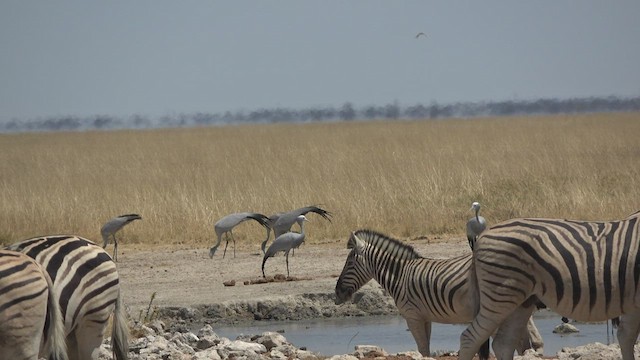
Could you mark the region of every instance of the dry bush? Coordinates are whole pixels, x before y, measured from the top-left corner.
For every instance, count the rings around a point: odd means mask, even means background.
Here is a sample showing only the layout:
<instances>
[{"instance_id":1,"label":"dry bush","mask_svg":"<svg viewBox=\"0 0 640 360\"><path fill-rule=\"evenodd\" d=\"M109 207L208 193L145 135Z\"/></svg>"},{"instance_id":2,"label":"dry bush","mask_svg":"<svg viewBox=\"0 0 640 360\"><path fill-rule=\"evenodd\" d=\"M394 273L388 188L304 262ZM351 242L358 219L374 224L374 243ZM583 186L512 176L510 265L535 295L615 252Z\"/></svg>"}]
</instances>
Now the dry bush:
<instances>
[{"instance_id":1,"label":"dry bush","mask_svg":"<svg viewBox=\"0 0 640 360\"><path fill-rule=\"evenodd\" d=\"M0 135L0 241L6 243L39 234L74 233L99 241L100 224L118 214L136 212L144 217L124 230L125 244L184 244L202 248L214 243L213 222L231 212L254 211L269 214L317 203L335 214L332 224L312 214L308 226L308 243L343 241L353 229L368 227L401 237L441 234L462 235L472 200L481 201L483 215L492 223L519 216L601 219L618 219L640 208L640 141L640 114L636 113L504 118L464 120L283 124L138 131L8 134ZM255 223L247 222L234 231L238 245L257 249L266 232Z\"/></svg>"}]
</instances>

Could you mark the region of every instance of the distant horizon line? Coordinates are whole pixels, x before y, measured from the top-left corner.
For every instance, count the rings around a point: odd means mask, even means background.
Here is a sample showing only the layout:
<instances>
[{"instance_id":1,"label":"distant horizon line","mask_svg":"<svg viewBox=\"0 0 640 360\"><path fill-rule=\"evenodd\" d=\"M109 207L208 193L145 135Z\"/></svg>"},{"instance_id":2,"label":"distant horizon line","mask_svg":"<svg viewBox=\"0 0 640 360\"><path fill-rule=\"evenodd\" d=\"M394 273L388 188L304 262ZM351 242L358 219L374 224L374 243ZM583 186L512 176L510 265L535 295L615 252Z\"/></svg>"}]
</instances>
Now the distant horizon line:
<instances>
[{"instance_id":1,"label":"distant horizon line","mask_svg":"<svg viewBox=\"0 0 640 360\"><path fill-rule=\"evenodd\" d=\"M439 103L433 99L428 105L417 103L410 105L401 105L398 100L382 105L374 105L356 106L348 101L338 106L323 105L300 108L279 107L217 112L185 112L153 116L134 114L122 116L112 115L62 115L44 116L22 120L15 119L0 121L0 133L43 131L71 131L162 128L207 126L215 126L257 123L298 123L324 121L361 121L376 120L470 118L494 116L535 115L570 113L587 113L621 111L640 111L640 96L626 97L609 95L605 96L577 97L564 99L558 98L516 99L497 101L463 101L448 103Z\"/></svg>"}]
</instances>

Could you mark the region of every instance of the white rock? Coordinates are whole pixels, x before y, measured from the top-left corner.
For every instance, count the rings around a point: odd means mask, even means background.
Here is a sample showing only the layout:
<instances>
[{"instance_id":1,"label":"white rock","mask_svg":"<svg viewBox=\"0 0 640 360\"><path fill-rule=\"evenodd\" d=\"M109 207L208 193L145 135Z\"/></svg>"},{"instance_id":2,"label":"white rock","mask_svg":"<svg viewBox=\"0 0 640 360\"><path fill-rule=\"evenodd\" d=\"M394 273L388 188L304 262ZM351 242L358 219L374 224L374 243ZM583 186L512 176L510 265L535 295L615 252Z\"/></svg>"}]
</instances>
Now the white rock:
<instances>
[{"instance_id":1,"label":"white rock","mask_svg":"<svg viewBox=\"0 0 640 360\"><path fill-rule=\"evenodd\" d=\"M568 323L562 323L554 328L553 333L559 333L561 334L576 333L580 331L573 325Z\"/></svg>"},{"instance_id":2,"label":"white rock","mask_svg":"<svg viewBox=\"0 0 640 360\"><path fill-rule=\"evenodd\" d=\"M388 353L379 346L371 345L355 345L355 351L353 355L359 358L370 357L375 357L388 356Z\"/></svg>"},{"instance_id":3,"label":"white rock","mask_svg":"<svg viewBox=\"0 0 640 360\"><path fill-rule=\"evenodd\" d=\"M435 360L435 358L427 357L423 357L420 352L416 351L407 351L405 352L400 352L395 355L400 356L405 356L410 358L414 360Z\"/></svg>"},{"instance_id":4,"label":"white rock","mask_svg":"<svg viewBox=\"0 0 640 360\"><path fill-rule=\"evenodd\" d=\"M259 354L265 353L268 351L264 345L255 343L246 342L238 340L236 340L224 346L225 349L232 352L253 352Z\"/></svg>"},{"instance_id":5,"label":"white rock","mask_svg":"<svg viewBox=\"0 0 640 360\"><path fill-rule=\"evenodd\" d=\"M333 356L326 360L358 360L358 358L352 355L344 354L346 355L337 355Z\"/></svg>"},{"instance_id":6,"label":"white rock","mask_svg":"<svg viewBox=\"0 0 640 360\"><path fill-rule=\"evenodd\" d=\"M195 353L191 358L191 360L221 360L221 358L216 349L210 349L212 348Z\"/></svg>"},{"instance_id":7,"label":"white rock","mask_svg":"<svg viewBox=\"0 0 640 360\"><path fill-rule=\"evenodd\" d=\"M206 324L205 326L200 329L199 330L197 334L198 337L209 336L216 336L217 338L217 334L216 334L211 326L212 325Z\"/></svg>"}]
</instances>

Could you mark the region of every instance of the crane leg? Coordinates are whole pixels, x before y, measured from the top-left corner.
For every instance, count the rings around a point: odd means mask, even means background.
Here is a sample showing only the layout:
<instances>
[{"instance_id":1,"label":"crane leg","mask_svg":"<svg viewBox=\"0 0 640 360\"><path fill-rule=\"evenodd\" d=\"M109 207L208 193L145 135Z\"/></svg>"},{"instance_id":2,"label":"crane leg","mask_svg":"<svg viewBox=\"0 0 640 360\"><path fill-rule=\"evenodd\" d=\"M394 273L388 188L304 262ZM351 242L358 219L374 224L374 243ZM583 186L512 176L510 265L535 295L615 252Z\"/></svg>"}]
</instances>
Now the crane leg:
<instances>
[{"instance_id":1,"label":"crane leg","mask_svg":"<svg viewBox=\"0 0 640 360\"><path fill-rule=\"evenodd\" d=\"M233 242L233 247L234 259L236 256L236 244L235 239L232 232L230 232L231 238Z\"/></svg>"},{"instance_id":2,"label":"crane leg","mask_svg":"<svg viewBox=\"0 0 640 360\"><path fill-rule=\"evenodd\" d=\"M229 240L228 236L229 237L228 233L224 233L226 234L226 241L224 250L223 254L223 258L225 257L227 248L228 246Z\"/></svg>"},{"instance_id":3,"label":"crane leg","mask_svg":"<svg viewBox=\"0 0 640 360\"><path fill-rule=\"evenodd\" d=\"M117 240L114 233L113 237L114 241L114 261L117 262L118 245Z\"/></svg>"},{"instance_id":4,"label":"crane leg","mask_svg":"<svg viewBox=\"0 0 640 360\"><path fill-rule=\"evenodd\" d=\"M287 250L286 257L286 263L287 273L287 277L289 277L289 253Z\"/></svg>"}]
</instances>

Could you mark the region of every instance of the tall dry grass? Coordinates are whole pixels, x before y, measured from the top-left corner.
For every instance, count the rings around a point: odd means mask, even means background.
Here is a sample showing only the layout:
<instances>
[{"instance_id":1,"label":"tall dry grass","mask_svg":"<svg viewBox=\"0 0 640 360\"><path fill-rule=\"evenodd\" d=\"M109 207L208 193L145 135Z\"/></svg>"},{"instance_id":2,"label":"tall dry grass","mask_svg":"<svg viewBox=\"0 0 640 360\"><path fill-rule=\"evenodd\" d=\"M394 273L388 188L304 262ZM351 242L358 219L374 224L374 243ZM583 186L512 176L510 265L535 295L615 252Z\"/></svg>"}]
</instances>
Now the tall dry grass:
<instances>
[{"instance_id":1,"label":"tall dry grass","mask_svg":"<svg viewBox=\"0 0 640 360\"><path fill-rule=\"evenodd\" d=\"M400 237L440 234L462 235L472 200L483 203L483 215L492 223L512 217L525 216L616 220L640 208L640 113L544 117L502 118L468 120L371 122L256 125L167 130L24 134L0 135L0 240L5 243L32 236L57 233L75 233L98 241L101 223L120 213L140 212L144 219L124 229L127 243L162 244L185 244L196 247L210 246L214 242L213 223L224 214L242 211L255 211L268 214L317 203L335 214L332 224L312 215L307 227L310 244L345 239L351 230L367 226ZM257 247L265 232L255 223L244 223L234 232L239 246Z\"/></svg>"}]
</instances>

